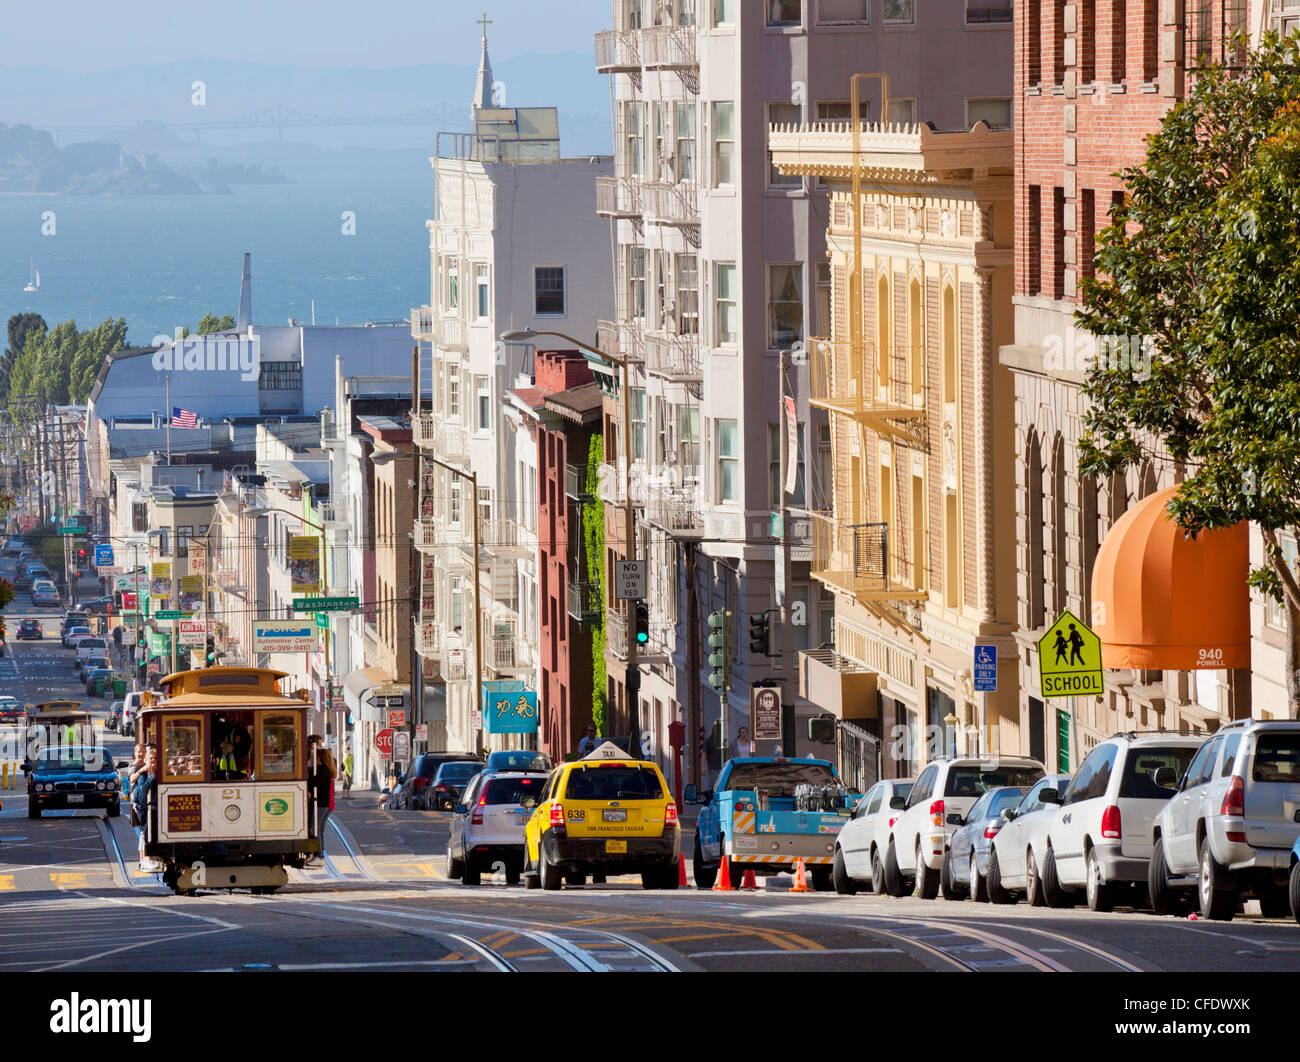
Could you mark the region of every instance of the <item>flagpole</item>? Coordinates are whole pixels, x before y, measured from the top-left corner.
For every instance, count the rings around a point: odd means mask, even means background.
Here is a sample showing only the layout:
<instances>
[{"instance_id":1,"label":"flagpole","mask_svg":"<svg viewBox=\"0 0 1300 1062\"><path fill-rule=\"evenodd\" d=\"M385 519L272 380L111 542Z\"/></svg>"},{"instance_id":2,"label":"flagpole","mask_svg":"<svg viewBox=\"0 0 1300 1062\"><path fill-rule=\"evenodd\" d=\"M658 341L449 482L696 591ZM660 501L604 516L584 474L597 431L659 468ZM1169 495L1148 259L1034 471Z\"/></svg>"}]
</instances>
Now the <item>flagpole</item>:
<instances>
[{"instance_id":1,"label":"flagpole","mask_svg":"<svg viewBox=\"0 0 1300 1062\"><path fill-rule=\"evenodd\" d=\"M165 412L167 417L167 463L170 468L171 462L171 426L172 420L170 402L170 374L165 377L166 385Z\"/></svg>"}]
</instances>

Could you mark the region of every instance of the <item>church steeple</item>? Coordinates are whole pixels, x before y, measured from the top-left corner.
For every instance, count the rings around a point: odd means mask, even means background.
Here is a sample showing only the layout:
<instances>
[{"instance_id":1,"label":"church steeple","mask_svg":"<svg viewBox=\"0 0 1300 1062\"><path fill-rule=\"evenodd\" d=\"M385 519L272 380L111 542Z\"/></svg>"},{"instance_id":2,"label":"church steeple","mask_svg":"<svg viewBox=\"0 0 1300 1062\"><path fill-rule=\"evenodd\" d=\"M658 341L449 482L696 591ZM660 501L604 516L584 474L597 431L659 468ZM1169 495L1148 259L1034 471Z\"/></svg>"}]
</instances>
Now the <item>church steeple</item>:
<instances>
[{"instance_id":1,"label":"church steeple","mask_svg":"<svg viewBox=\"0 0 1300 1062\"><path fill-rule=\"evenodd\" d=\"M493 23L484 12L482 19L478 21L483 30L482 43L482 50L472 111L472 115L476 117L479 110L492 107L493 103L493 89L494 79L488 52L487 27Z\"/></svg>"}]
</instances>

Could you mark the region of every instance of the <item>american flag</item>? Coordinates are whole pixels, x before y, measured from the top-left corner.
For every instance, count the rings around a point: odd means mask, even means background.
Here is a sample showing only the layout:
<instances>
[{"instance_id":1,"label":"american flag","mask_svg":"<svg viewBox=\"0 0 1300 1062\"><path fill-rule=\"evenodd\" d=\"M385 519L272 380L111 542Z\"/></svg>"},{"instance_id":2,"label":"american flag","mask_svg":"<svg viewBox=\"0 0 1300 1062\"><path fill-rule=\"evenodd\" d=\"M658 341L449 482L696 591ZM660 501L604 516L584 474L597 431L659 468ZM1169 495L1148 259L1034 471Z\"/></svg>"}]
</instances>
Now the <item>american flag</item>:
<instances>
[{"instance_id":1,"label":"american flag","mask_svg":"<svg viewBox=\"0 0 1300 1062\"><path fill-rule=\"evenodd\" d=\"M193 412L173 407L172 414L172 426L180 428L196 428L198 419L197 414Z\"/></svg>"}]
</instances>

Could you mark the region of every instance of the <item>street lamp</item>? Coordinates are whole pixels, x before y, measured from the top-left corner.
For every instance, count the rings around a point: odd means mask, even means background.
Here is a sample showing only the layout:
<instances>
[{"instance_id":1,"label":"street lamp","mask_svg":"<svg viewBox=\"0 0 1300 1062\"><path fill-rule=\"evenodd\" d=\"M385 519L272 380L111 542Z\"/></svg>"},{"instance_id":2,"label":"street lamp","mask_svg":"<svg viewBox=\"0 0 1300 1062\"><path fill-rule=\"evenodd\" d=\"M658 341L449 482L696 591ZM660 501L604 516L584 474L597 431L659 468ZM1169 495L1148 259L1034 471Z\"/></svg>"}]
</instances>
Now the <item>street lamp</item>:
<instances>
[{"instance_id":1,"label":"street lamp","mask_svg":"<svg viewBox=\"0 0 1300 1062\"><path fill-rule=\"evenodd\" d=\"M635 528L630 485L632 458L631 429L631 405L628 357L617 358L600 349L564 333L529 329L502 332L500 339L504 342L530 342L541 336L558 338L594 355L605 363L621 368L622 379L624 478L624 511L626 548L629 560L635 559ZM629 601L626 619L627 670L624 676L633 754L639 756L641 752L639 717L639 700L640 678L636 640L632 632L634 611L633 604Z\"/></svg>"}]
</instances>

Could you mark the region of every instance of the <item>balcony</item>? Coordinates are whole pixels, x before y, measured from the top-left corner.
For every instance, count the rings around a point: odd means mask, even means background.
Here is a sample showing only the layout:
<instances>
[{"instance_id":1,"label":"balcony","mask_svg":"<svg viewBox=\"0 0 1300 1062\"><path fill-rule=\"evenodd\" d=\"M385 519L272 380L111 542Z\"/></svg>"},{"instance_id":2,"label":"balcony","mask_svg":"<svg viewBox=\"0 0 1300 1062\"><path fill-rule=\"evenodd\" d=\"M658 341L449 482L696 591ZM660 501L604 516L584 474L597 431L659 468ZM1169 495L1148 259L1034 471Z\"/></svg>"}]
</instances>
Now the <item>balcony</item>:
<instances>
[{"instance_id":1,"label":"balcony","mask_svg":"<svg viewBox=\"0 0 1300 1062\"><path fill-rule=\"evenodd\" d=\"M870 426L893 433L898 422L923 421L926 413L924 389L913 392L909 382L909 366L913 359L908 348L897 349L889 359L887 379L881 378L874 344L864 344L857 352L850 341L811 339L808 346L810 369L810 404L858 420ZM924 354L919 356L924 379Z\"/></svg>"},{"instance_id":2,"label":"balcony","mask_svg":"<svg viewBox=\"0 0 1300 1062\"><path fill-rule=\"evenodd\" d=\"M647 69L672 70L694 70L699 68L696 26L653 26L640 31L639 50L643 66Z\"/></svg>"},{"instance_id":3,"label":"balcony","mask_svg":"<svg viewBox=\"0 0 1300 1062\"><path fill-rule=\"evenodd\" d=\"M571 618L583 624L593 624L599 622L604 612L604 603L600 585L596 583L570 581L568 585L568 613Z\"/></svg>"},{"instance_id":4,"label":"balcony","mask_svg":"<svg viewBox=\"0 0 1300 1062\"><path fill-rule=\"evenodd\" d=\"M657 182L647 182L642 186L643 214L649 223L679 227L698 227L700 223L698 188L694 183L684 181L679 183Z\"/></svg>"},{"instance_id":5,"label":"balcony","mask_svg":"<svg viewBox=\"0 0 1300 1062\"><path fill-rule=\"evenodd\" d=\"M458 317L445 316L436 318L434 323L433 338L435 345L445 351L467 352L469 348L467 326L466 322Z\"/></svg>"},{"instance_id":6,"label":"balcony","mask_svg":"<svg viewBox=\"0 0 1300 1062\"><path fill-rule=\"evenodd\" d=\"M642 65L640 50L641 41L638 30L608 30L597 33L595 43L597 72L601 74L629 73L640 72Z\"/></svg>"},{"instance_id":7,"label":"balcony","mask_svg":"<svg viewBox=\"0 0 1300 1062\"><path fill-rule=\"evenodd\" d=\"M430 307L413 308L410 316L412 337L419 342L434 342L434 331L432 311Z\"/></svg>"},{"instance_id":8,"label":"balcony","mask_svg":"<svg viewBox=\"0 0 1300 1062\"><path fill-rule=\"evenodd\" d=\"M488 520L479 520L478 532L480 549L489 556L498 557L515 557L527 554L535 550L535 545L527 541L527 532L522 532L518 522L510 518L496 518ZM473 543L467 530L460 545L462 549L472 554Z\"/></svg>"},{"instance_id":9,"label":"balcony","mask_svg":"<svg viewBox=\"0 0 1300 1062\"><path fill-rule=\"evenodd\" d=\"M512 626L509 633L498 632L493 634L486 648L487 661L490 669L499 675L532 672L535 662L533 649L530 644L521 640Z\"/></svg>"},{"instance_id":10,"label":"balcony","mask_svg":"<svg viewBox=\"0 0 1300 1062\"><path fill-rule=\"evenodd\" d=\"M412 416L412 425L413 441L418 448L427 449L436 449L440 433L441 418L435 414L427 412Z\"/></svg>"},{"instance_id":11,"label":"balcony","mask_svg":"<svg viewBox=\"0 0 1300 1062\"><path fill-rule=\"evenodd\" d=\"M448 462L466 461L469 457L469 433L465 427L454 424L443 424L435 455Z\"/></svg>"},{"instance_id":12,"label":"balcony","mask_svg":"<svg viewBox=\"0 0 1300 1062\"><path fill-rule=\"evenodd\" d=\"M682 335L663 333L646 333L644 342L647 373L669 381L692 382L702 380L702 354L699 334Z\"/></svg>"},{"instance_id":13,"label":"balcony","mask_svg":"<svg viewBox=\"0 0 1300 1062\"><path fill-rule=\"evenodd\" d=\"M461 548L470 549L471 539L469 529L459 522L451 523L443 515L433 518L425 518L415 521L413 534L416 548L422 552L430 552L452 548Z\"/></svg>"},{"instance_id":14,"label":"balcony","mask_svg":"<svg viewBox=\"0 0 1300 1062\"><path fill-rule=\"evenodd\" d=\"M632 364L644 362L644 330L641 322L633 318L616 321L603 320L598 322L598 348L616 361L625 358Z\"/></svg>"},{"instance_id":15,"label":"balcony","mask_svg":"<svg viewBox=\"0 0 1300 1062\"><path fill-rule=\"evenodd\" d=\"M659 483L651 483L646 490L644 519L650 524L675 537L682 538L701 537L704 533L704 521L702 511L702 495L699 485L688 483L676 486Z\"/></svg>"},{"instance_id":16,"label":"balcony","mask_svg":"<svg viewBox=\"0 0 1300 1062\"><path fill-rule=\"evenodd\" d=\"M433 621L422 619L417 626L416 633L416 651L421 657L431 658L441 653L443 642L441 625Z\"/></svg>"},{"instance_id":17,"label":"balcony","mask_svg":"<svg viewBox=\"0 0 1300 1062\"><path fill-rule=\"evenodd\" d=\"M593 500L592 496L587 490L587 467L569 464L565 467L566 495L570 498L581 503Z\"/></svg>"},{"instance_id":18,"label":"balcony","mask_svg":"<svg viewBox=\"0 0 1300 1062\"><path fill-rule=\"evenodd\" d=\"M634 177L611 177L597 178L597 215L608 218L640 218L642 211L641 180Z\"/></svg>"},{"instance_id":19,"label":"balcony","mask_svg":"<svg viewBox=\"0 0 1300 1062\"><path fill-rule=\"evenodd\" d=\"M811 515L812 550L811 575L834 592L845 594L865 605L881 602L924 602L928 596L926 592L892 580L890 576L889 529L887 524L846 525L838 523L832 513L815 513Z\"/></svg>"}]
</instances>

